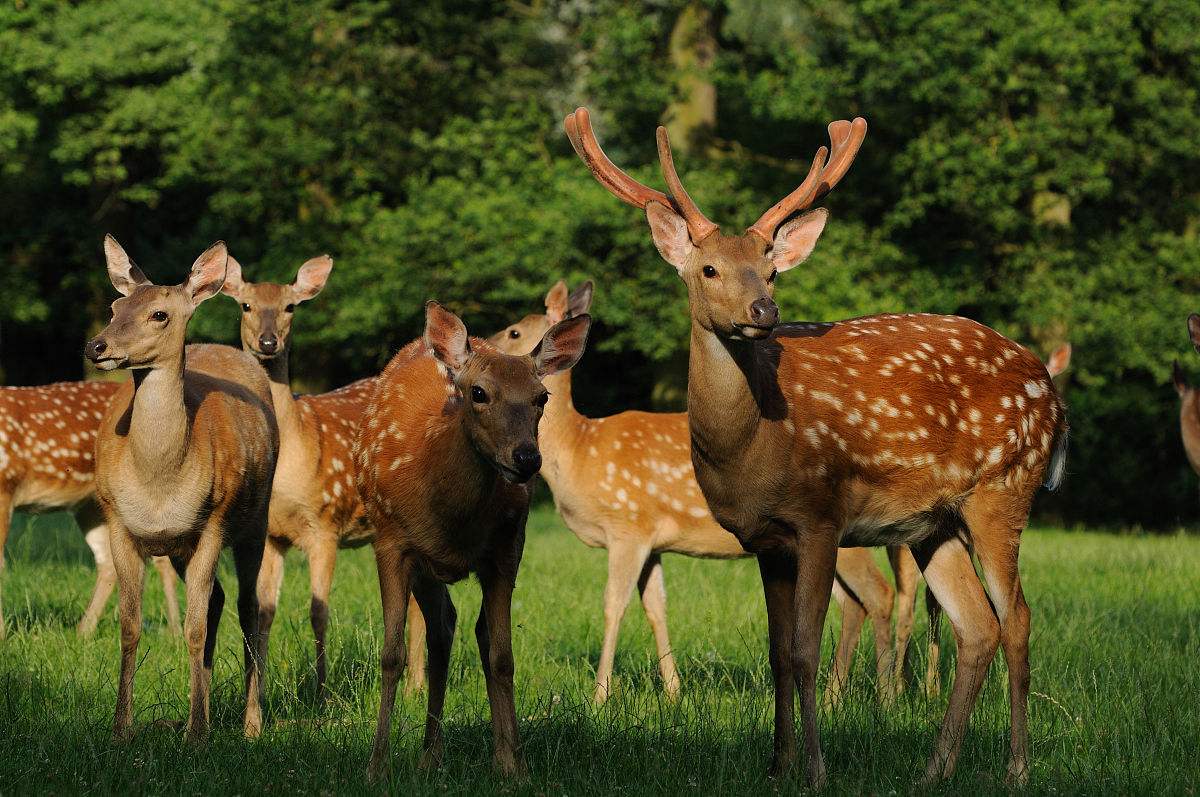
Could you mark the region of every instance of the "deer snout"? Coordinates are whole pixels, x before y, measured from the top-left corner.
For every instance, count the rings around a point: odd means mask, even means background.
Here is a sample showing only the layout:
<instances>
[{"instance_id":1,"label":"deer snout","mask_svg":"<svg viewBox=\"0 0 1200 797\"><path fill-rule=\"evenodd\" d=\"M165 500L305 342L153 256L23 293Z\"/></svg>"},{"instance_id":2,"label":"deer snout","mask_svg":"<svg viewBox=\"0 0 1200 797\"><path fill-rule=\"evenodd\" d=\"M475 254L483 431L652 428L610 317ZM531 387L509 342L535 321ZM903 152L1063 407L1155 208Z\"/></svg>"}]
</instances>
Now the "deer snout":
<instances>
[{"instance_id":1,"label":"deer snout","mask_svg":"<svg viewBox=\"0 0 1200 797\"><path fill-rule=\"evenodd\" d=\"M84 350L85 356L94 363L98 361L104 354L108 347L106 342L101 336L88 341L85 345Z\"/></svg>"},{"instance_id":2,"label":"deer snout","mask_svg":"<svg viewBox=\"0 0 1200 797\"><path fill-rule=\"evenodd\" d=\"M770 297L762 297L752 302L749 309L749 316L752 324L765 328L773 328L779 321L779 314L778 307Z\"/></svg>"},{"instance_id":3,"label":"deer snout","mask_svg":"<svg viewBox=\"0 0 1200 797\"><path fill-rule=\"evenodd\" d=\"M258 346L261 353L268 355L272 355L277 353L279 348L279 342L277 336L271 333L260 335L258 342Z\"/></svg>"},{"instance_id":4,"label":"deer snout","mask_svg":"<svg viewBox=\"0 0 1200 797\"><path fill-rule=\"evenodd\" d=\"M512 453L512 459L514 467L523 482L529 480L541 469L542 459L539 449L535 445L526 443L515 448Z\"/></svg>"}]
</instances>

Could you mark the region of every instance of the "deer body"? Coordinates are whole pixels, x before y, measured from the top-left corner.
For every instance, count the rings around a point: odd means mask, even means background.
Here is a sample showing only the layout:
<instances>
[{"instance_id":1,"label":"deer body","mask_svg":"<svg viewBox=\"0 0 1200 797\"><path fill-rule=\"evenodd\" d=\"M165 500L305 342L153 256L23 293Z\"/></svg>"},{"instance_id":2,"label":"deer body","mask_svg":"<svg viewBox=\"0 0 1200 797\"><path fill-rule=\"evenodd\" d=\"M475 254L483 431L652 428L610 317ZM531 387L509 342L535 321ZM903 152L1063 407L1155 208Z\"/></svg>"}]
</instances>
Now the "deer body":
<instances>
[{"instance_id":1,"label":"deer body","mask_svg":"<svg viewBox=\"0 0 1200 797\"><path fill-rule=\"evenodd\" d=\"M197 304L218 292L225 277L227 255L223 244L214 245L196 260L187 283L166 288L151 284L110 236L104 241L110 277L123 298L113 303L113 322L86 346L86 355L102 369L130 368L134 377L116 393L101 423L96 449L96 492L109 526L115 567L120 584L121 668L113 730L118 739L129 735L132 722L132 691L140 629L142 556L167 555L184 576L188 595L184 629L190 662L190 706L186 737L197 742L207 737L212 663L224 593L215 572L221 548L232 547L239 586L238 613L243 634L246 675L245 733L254 737L262 730L259 692L256 583L265 541L268 505L280 441L266 375L249 355L226 346L184 345L185 328Z\"/></svg>"},{"instance_id":2,"label":"deer body","mask_svg":"<svg viewBox=\"0 0 1200 797\"><path fill-rule=\"evenodd\" d=\"M97 575L92 597L77 630L82 636L93 632L116 582L103 516L94 500L94 440L104 409L120 385L111 381L63 382L39 387L0 387L0 567L13 511L38 512L65 510L72 512L96 561ZM179 632L179 613L175 590L176 577L168 559L156 558L154 562L163 582L170 630ZM0 637L4 632L3 615L0 611Z\"/></svg>"},{"instance_id":3,"label":"deer body","mask_svg":"<svg viewBox=\"0 0 1200 797\"><path fill-rule=\"evenodd\" d=\"M405 668L407 652L403 642L406 605L412 593L421 607L428 635L429 690L423 764L437 764L442 756L441 717L456 615L445 585L476 573L483 592L483 603L476 630L492 716L495 767L503 774L512 774L520 768L513 687L514 665L511 646L511 597L523 549L529 498L527 483L542 465L536 433L547 395L540 379L574 364L582 352L589 319L585 316L552 327L533 356L517 357L502 354L482 340L468 338L463 322L434 303L428 304L425 337L401 350L381 374L360 427L355 449L357 487L377 536L374 542L384 614L381 705L369 773L377 777L387 762L391 716L398 678Z\"/></svg>"},{"instance_id":4,"label":"deer body","mask_svg":"<svg viewBox=\"0 0 1200 797\"><path fill-rule=\"evenodd\" d=\"M947 713L924 775L928 783L951 775L983 676L1000 645L1009 665L1011 744L1007 777L1019 785L1028 779L1029 614L1017 568L1017 552L1032 500L1045 475L1053 487L1062 475L1067 430L1062 404L1044 367L1032 354L986 327L963 318L917 314L874 316L833 323L782 324L772 293L777 276L808 259L826 223L827 212L808 209L842 179L867 134L865 119L830 123L831 151L821 146L803 183L740 235L726 236L695 206L676 173L666 129L658 129L659 156L669 195L641 185L611 163L594 137L586 109L579 109L564 122L573 146L600 183L625 202L644 209L655 246L687 285L691 321L688 400L692 456L697 480L717 521L758 557L767 607L775 707L773 771L787 771L795 760L794 686L799 688L808 783L820 786L826 777L817 731L815 684L821 636L839 546L907 544L955 630L960 655ZM989 596L975 575L968 545L979 557Z\"/></svg>"}]
</instances>

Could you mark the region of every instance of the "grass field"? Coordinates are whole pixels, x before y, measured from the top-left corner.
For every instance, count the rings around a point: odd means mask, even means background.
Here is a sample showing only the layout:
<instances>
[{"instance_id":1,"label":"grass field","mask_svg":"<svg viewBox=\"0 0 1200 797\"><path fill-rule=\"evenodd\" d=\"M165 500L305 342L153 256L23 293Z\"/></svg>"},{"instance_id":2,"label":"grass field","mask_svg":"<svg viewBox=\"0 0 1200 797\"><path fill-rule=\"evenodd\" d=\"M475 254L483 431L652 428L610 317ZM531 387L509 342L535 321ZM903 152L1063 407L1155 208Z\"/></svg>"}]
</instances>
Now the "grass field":
<instances>
[{"instance_id":1,"label":"grass field","mask_svg":"<svg viewBox=\"0 0 1200 797\"><path fill-rule=\"evenodd\" d=\"M293 554L273 638L266 700L267 730L255 743L241 738L241 649L232 595L226 605L214 674L212 738L205 748L189 748L169 723L188 713L184 644L167 633L157 579L147 578L147 611L135 691L137 737L125 746L109 742L118 660L115 600L93 640L79 640L73 630L93 584L91 562L80 536L64 515L18 520L8 547L9 568L3 586L10 635L0 643L0 792L334 793L379 792L363 779L378 705L380 611L374 561L369 548L342 554L332 601L330 680L334 698L320 710L313 706L306 568ZM390 792L452 794L499 793L566 794L790 793L802 791L796 781L774 782L763 777L770 749L771 701L762 599L753 562L702 562L675 557L665 562L673 638L685 691L676 705L661 699L649 631L636 600L626 617L617 660L617 693L603 709L591 709L592 676L599 652L605 555L580 545L548 508L534 511L514 608L518 714L529 779L511 784L491 776L487 703L472 630L478 606L478 586L468 581L451 588L460 613L447 706L446 767L432 774L415 770L424 707L420 699L401 699L393 738L394 764ZM1196 793L1200 783L1200 538L1134 537L1035 529L1024 538L1022 571L1033 614L1031 724L1033 760L1030 792L1063 794ZM915 687L891 710L881 710L873 699L869 637L859 651L849 699L821 722L832 794L907 793L933 742L945 699L925 699ZM1000 792L1007 751L1007 704L1004 666L997 658L976 708L957 775L942 791ZM923 669L923 612L919 612L914 670ZM942 678L949 679L954 644L946 628ZM825 662L838 621L834 610L826 631ZM227 590L235 584L228 566L222 573Z\"/></svg>"}]
</instances>

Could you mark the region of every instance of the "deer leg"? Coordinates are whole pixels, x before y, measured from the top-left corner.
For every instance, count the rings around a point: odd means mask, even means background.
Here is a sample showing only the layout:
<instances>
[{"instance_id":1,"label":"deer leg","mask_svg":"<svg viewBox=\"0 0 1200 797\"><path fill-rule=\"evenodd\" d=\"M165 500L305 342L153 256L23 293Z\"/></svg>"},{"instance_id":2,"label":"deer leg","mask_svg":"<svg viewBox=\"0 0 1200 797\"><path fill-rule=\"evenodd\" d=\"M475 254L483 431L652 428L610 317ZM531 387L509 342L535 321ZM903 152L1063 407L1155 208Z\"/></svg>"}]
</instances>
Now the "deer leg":
<instances>
[{"instance_id":1,"label":"deer leg","mask_svg":"<svg viewBox=\"0 0 1200 797\"><path fill-rule=\"evenodd\" d=\"M405 696L411 696L417 694L426 687L427 669L426 651L427 645L427 631L424 616L417 601L414 597L409 600L407 611L407 647L409 654L409 661L405 671Z\"/></svg>"},{"instance_id":2,"label":"deer leg","mask_svg":"<svg viewBox=\"0 0 1200 797\"><path fill-rule=\"evenodd\" d=\"M84 537L86 543L92 552L96 568L96 578L92 596L88 606L76 629L78 635L82 637L90 637L94 632L105 607L116 584L117 577L109 541L108 528L102 523L88 529Z\"/></svg>"},{"instance_id":3,"label":"deer leg","mask_svg":"<svg viewBox=\"0 0 1200 797\"><path fill-rule=\"evenodd\" d=\"M444 746L442 719L447 685L450 656L457 619L457 614L446 586L430 577L421 575L414 579L415 601L410 601L408 609L409 623L416 617L421 617L422 635L426 636L429 651L429 689L423 750L420 763L421 768L437 768L441 766ZM425 645L426 641L409 636L410 643Z\"/></svg>"},{"instance_id":4,"label":"deer leg","mask_svg":"<svg viewBox=\"0 0 1200 797\"><path fill-rule=\"evenodd\" d=\"M406 663L407 652L404 641L406 609L411 587L411 561L392 545L377 541L375 548L383 611L383 628L384 636L381 657L381 702L373 748L368 770L368 778L373 781L378 780L388 763L390 739L391 716L394 706L397 683Z\"/></svg>"},{"instance_id":5,"label":"deer leg","mask_svg":"<svg viewBox=\"0 0 1200 797\"><path fill-rule=\"evenodd\" d=\"M876 683L877 693L885 706L895 700L894 679L895 662L891 621L894 601L894 591L875 561L869 549L863 548L841 549L838 555L837 574L862 605L871 623L874 637L877 676Z\"/></svg>"},{"instance_id":6,"label":"deer leg","mask_svg":"<svg viewBox=\"0 0 1200 797\"><path fill-rule=\"evenodd\" d=\"M803 551L796 559L796 580L794 598L793 672L799 688L806 763L806 783L813 788L820 788L824 785L826 777L817 724L816 677L820 659L820 644L836 567L837 543L834 528L811 528L803 533L801 544Z\"/></svg>"},{"instance_id":7,"label":"deer leg","mask_svg":"<svg viewBox=\"0 0 1200 797\"><path fill-rule=\"evenodd\" d=\"M903 691L904 681L908 668L908 652L914 623L916 594L919 577L919 570L908 546L892 545L887 548L890 562L896 582L897 610L895 636L895 664L893 672L893 693L896 697Z\"/></svg>"},{"instance_id":8,"label":"deer leg","mask_svg":"<svg viewBox=\"0 0 1200 797\"><path fill-rule=\"evenodd\" d=\"M491 568L478 574L483 593L483 602L476 632L489 700L493 735L493 763L497 772L504 776L514 776L524 768L519 755L514 696L514 664L511 642L511 600L515 576Z\"/></svg>"},{"instance_id":9,"label":"deer leg","mask_svg":"<svg viewBox=\"0 0 1200 797\"><path fill-rule=\"evenodd\" d=\"M795 755L793 646L796 581L797 572L795 554L788 550L778 550L758 554L758 561L765 597L769 636L769 658L774 687L774 722L773 753L769 773L775 777L786 775L794 763Z\"/></svg>"},{"instance_id":10,"label":"deer leg","mask_svg":"<svg viewBox=\"0 0 1200 797\"><path fill-rule=\"evenodd\" d=\"M960 538L956 536L940 541L935 539L927 540L914 551L927 583L948 615L954 632L958 651L955 677L947 710L932 754L926 768L922 783L930 785L953 774L971 712L999 643L999 626L971 562L970 555Z\"/></svg>"},{"instance_id":11,"label":"deer leg","mask_svg":"<svg viewBox=\"0 0 1200 797\"><path fill-rule=\"evenodd\" d=\"M189 654L190 684L190 706L185 738L190 743L202 743L207 736L209 725L209 693L217 627L224 602L224 594L216 575L216 568L222 540L221 530L211 523L202 533L197 548L186 562L185 572L186 600L184 635ZM176 560L177 567L184 560Z\"/></svg>"},{"instance_id":12,"label":"deer leg","mask_svg":"<svg viewBox=\"0 0 1200 797\"><path fill-rule=\"evenodd\" d=\"M11 494L6 491L0 492L0 641L6 637L6 627L2 604L2 588L4 579L5 563L4 552L11 525L13 507Z\"/></svg>"},{"instance_id":13,"label":"deer leg","mask_svg":"<svg viewBox=\"0 0 1200 797\"><path fill-rule=\"evenodd\" d=\"M597 676L593 703L598 706L603 704L611 694L612 676L619 628L633 591L650 553L647 547L623 541L619 538L611 543L608 552L608 573L604 597L604 636Z\"/></svg>"},{"instance_id":14,"label":"deer leg","mask_svg":"<svg viewBox=\"0 0 1200 797\"><path fill-rule=\"evenodd\" d=\"M120 586L118 598L120 625L120 672L113 726L113 738L119 740L127 739L132 731L133 683L136 670L136 654L141 632L142 618L142 599L144 575L144 561L124 527L110 518L109 522L112 558L117 580Z\"/></svg>"},{"instance_id":15,"label":"deer leg","mask_svg":"<svg viewBox=\"0 0 1200 797\"><path fill-rule=\"evenodd\" d=\"M238 588L237 604L239 621L244 640L244 657L246 705L244 719L244 733L247 738L257 738L262 732L261 679L261 641L259 637L259 609L257 599L257 586L265 544L265 530L234 547L233 552ZM215 638L215 622L211 634Z\"/></svg>"},{"instance_id":16,"label":"deer leg","mask_svg":"<svg viewBox=\"0 0 1200 797\"><path fill-rule=\"evenodd\" d=\"M665 693L670 700L677 699L680 688L680 682L670 644L667 623L665 580L660 555L652 554L644 566L638 584L644 610L654 635L659 667Z\"/></svg>"},{"instance_id":17,"label":"deer leg","mask_svg":"<svg viewBox=\"0 0 1200 797\"><path fill-rule=\"evenodd\" d=\"M823 705L828 711L836 708L840 701L848 678L854 653L857 647L862 627L867 615L863 606L856 598L848 593L838 580L834 580L832 595L841 609L841 629L831 672L823 697Z\"/></svg>"},{"instance_id":18,"label":"deer leg","mask_svg":"<svg viewBox=\"0 0 1200 797\"><path fill-rule=\"evenodd\" d=\"M259 643L258 658L260 670L260 678L265 678L266 664L268 663L269 639L275 615L285 568L285 558L289 545L285 540L268 537L265 544L256 584L258 611L258 639Z\"/></svg>"},{"instance_id":19,"label":"deer leg","mask_svg":"<svg viewBox=\"0 0 1200 797\"><path fill-rule=\"evenodd\" d=\"M310 619L315 641L316 671L316 692L318 703L324 699L327 673L326 636L329 613L328 604L336 562L337 540L333 537L320 536L313 541L308 550L311 592Z\"/></svg>"},{"instance_id":20,"label":"deer leg","mask_svg":"<svg viewBox=\"0 0 1200 797\"><path fill-rule=\"evenodd\" d=\"M933 592L927 585L925 593L925 599L928 622L928 650L925 683L926 694L930 697L934 697L940 694L940 627L942 608Z\"/></svg>"},{"instance_id":21,"label":"deer leg","mask_svg":"<svg viewBox=\"0 0 1200 797\"><path fill-rule=\"evenodd\" d=\"M182 630L176 586L177 582L177 576L169 558L159 556L152 558L152 562L159 573L164 593L164 598L168 621L168 629L171 634L177 636L181 634Z\"/></svg>"},{"instance_id":22,"label":"deer leg","mask_svg":"<svg viewBox=\"0 0 1200 797\"><path fill-rule=\"evenodd\" d=\"M1018 567L1019 543L1022 527L1015 527L1004 513L995 511L987 505L989 499L996 500L999 495L977 492L964 506L963 513L969 527L990 597L1000 624L1000 642L1007 664L1009 685L1011 749L1007 770L1007 780L1011 785L1024 786L1029 777L1027 709L1030 675L1028 656L1029 651L1030 611L1024 597Z\"/></svg>"}]
</instances>

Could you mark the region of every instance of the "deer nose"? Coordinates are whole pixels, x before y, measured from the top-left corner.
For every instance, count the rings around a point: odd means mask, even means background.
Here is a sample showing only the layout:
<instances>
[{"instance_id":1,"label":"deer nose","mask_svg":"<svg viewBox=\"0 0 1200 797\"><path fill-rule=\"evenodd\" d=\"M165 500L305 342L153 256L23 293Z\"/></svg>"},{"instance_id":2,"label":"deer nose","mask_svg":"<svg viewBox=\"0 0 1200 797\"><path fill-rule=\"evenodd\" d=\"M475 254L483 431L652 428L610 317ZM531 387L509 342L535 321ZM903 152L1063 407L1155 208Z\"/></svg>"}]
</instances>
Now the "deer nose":
<instances>
[{"instance_id":1,"label":"deer nose","mask_svg":"<svg viewBox=\"0 0 1200 797\"><path fill-rule=\"evenodd\" d=\"M536 446L531 444L524 444L513 450L512 458L515 468L524 480L530 479L541 469L542 459L540 452Z\"/></svg>"},{"instance_id":2,"label":"deer nose","mask_svg":"<svg viewBox=\"0 0 1200 797\"><path fill-rule=\"evenodd\" d=\"M778 308L771 298L767 297L763 297L756 300L751 304L749 309L751 322L756 326L765 327L773 327L779 322L779 315Z\"/></svg>"},{"instance_id":3,"label":"deer nose","mask_svg":"<svg viewBox=\"0 0 1200 797\"><path fill-rule=\"evenodd\" d=\"M87 342L85 346L84 353L86 357L94 362L98 360L107 349L107 343L101 338L96 338Z\"/></svg>"},{"instance_id":4,"label":"deer nose","mask_svg":"<svg viewBox=\"0 0 1200 797\"><path fill-rule=\"evenodd\" d=\"M261 352L265 354L273 354L277 352L279 347L278 338L273 334L265 334L260 336L258 343Z\"/></svg>"}]
</instances>

